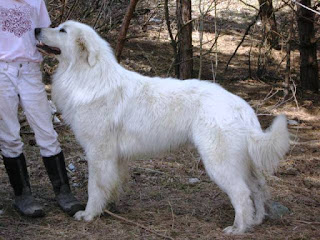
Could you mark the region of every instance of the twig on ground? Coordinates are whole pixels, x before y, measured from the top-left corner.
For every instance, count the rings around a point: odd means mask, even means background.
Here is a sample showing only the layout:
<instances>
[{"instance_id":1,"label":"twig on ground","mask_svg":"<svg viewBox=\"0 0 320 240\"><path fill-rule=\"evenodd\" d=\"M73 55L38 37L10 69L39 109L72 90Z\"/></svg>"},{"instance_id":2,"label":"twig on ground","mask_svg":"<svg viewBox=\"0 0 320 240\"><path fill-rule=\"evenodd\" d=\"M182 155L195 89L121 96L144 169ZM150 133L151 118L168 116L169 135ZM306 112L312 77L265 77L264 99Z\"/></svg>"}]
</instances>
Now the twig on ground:
<instances>
[{"instance_id":1,"label":"twig on ground","mask_svg":"<svg viewBox=\"0 0 320 240\"><path fill-rule=\"evenodd\" d=\"M142 171L150 172L154 173L167 175L166 173L156 170L148 168L137 167L133 169L135 169L144 170Z\"/></svg>"},{"instance_id":2,"label":"twig on ground","mask_svg":"<svg viewBox=\"0 0 320 240\"><path fill-rule=\"evenodd\" d=\"M297 222L310 225L320 225L320 222L311 222L300 220L295 220L295 222Z\"/></svg>"},{"instance_id":3,"label":"twig on ground","mask_svg":"<svg viewBox=\"0 0 320 240\"><path fill-rule=\"evenodd\" d=\"M168 202L171 210L172 220L172 227L171 227L173 231L174 227L174 214L172 206L169 200Z\"/></svg>"},{"instance_id":4,"label":"twig on ground","mask_svg":"<svg viewBox=\"0 0 320 240\"><path fill-rule=\"evenodd\" d=\"M170 237L162 234L150 229L147 227L141 224L137 223L125 218L113 213L108 210L104 210L104 212L119 220L120 220L128 224L136 226L141 228L156 235L161 237L165 239L169 239L172 240L174 239Z\"/></svg>"}]
</instances>

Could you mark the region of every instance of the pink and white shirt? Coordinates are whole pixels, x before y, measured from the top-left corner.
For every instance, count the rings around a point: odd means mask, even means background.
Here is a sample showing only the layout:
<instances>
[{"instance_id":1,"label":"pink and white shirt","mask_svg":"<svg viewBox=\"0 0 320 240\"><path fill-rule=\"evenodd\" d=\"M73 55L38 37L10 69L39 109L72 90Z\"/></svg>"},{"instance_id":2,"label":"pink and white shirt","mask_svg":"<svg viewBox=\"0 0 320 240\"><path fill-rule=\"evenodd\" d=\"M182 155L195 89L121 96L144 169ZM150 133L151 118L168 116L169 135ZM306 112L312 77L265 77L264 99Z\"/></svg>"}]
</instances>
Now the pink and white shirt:
<instances>
[{"instance_id":1,"label":"pink and white shirt","mask_svg":"<svg viewBox=\"0 0 320 240\"><path fill-rule=\"evenodd\" d=\"M42 62L42 57L36 47L37 40L36 42L34 31L35 28L48 27L51 23L45 4L43 0L25 0L21 1L9 0L0 0L0 61L13 62Z\"/></svg>"}]
</instances>

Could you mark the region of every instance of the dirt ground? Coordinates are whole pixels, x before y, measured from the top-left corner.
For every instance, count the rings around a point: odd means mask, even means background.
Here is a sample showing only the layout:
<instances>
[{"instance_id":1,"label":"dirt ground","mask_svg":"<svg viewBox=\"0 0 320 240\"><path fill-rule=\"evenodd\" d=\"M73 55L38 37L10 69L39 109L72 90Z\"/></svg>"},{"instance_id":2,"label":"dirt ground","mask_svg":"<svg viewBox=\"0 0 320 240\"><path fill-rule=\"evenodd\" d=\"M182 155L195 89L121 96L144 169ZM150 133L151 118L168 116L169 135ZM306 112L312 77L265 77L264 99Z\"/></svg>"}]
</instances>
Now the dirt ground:
<instances>
[{"instance_id":1,"label":"dirt ground","mask_svg":"<svg viewBox=\"0 0 320 240\"><path fill-rule=\"evenodd\" d=\"M288 99L284 101L280 83L283 79L284 63L279 63L284 54L280 51L272 51L272 63L268 64L265 79L248 78L248 61L249 43L240 48L228 71L224 72L225 65L241 38L247 23L236 24L221 16L220 25L226 29L232 25L231 31L225 31L218 41L218 58L217 81L230 91L242 97L251 104L256 111L263 127L268 127L275 115L282 113L288 116L291 135L291 148L276 174L268 179L273 200L278 202L289 208L290 213L275 220L268 219L248 233L240 236L227 236L222 233L222 229L233 224L234 211L228 198L207 176L202 166L200 157L195 150L190 148L182 148L173 152L151 158L147 157L130 163L130 177L125 191L111 211L128 220L141 224L154 231L178 240L191 239L197 240L224 239L320 239L320 100L320 96L310 92L290 94ZM136 225L128 224L111 216L106 214L89 223L76 221L62 212L56 205L52 189L49 182L32 132L26 123L22 122L21 134L24 142L33 194L45 208L46 214L45 218L33 219L23 217L16 213L12 206L13 194L3 164L0 165L0 206L3 211L0 215L0 239L28 239L32 240L53 239L110 239L114 240L165 239ZM122 64L128 68L150 76L158 75L166 76L172 60L171 50L166 30L162 25L149 23L147 31L139 29L138 20L134 20L130 34L144 34L139 38L133 38L127 42L123 55ZM87 162L82 150L76 141L70 129L62 123L55 126L66 157L66 165L73 164L74 171L67 168L74 194L85 204L87 200ZM203 79L212 79L211 65L214 55L209 55L204 60ZM292 58L293 78L298 74L298 52L294 50ZM256 67L254 59L257 57L258 47L252 46L252 70ZM115 32L107 34L106 38L114 45ZM259 30L249 36L254 40L259 38ZM244 6L238 13L252 14ZM194 32L195 46L198 44L198 32ZM204 37L212 38L212 32L207 31ZM50 84L47 84L48 94L50 98ZM198 65L195 58L195 73ZM199 54L195 47L195 55ZM239 14L240 20L243 15Z\"/></svg>"}]
</instances>

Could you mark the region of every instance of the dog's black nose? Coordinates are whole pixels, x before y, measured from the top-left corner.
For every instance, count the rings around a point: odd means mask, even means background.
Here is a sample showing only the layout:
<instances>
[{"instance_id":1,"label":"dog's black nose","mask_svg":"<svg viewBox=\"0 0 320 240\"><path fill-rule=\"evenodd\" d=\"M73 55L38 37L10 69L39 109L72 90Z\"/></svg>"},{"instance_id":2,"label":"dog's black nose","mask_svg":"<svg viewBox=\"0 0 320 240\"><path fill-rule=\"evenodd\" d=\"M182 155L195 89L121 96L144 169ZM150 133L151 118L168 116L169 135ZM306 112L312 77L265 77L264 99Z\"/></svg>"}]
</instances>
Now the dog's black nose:
<instances>
[{"instance_id":1,"label":"dog's black nose","mask_svg":"<svg viewBox=\"0 0 320 240\"><path fill-rule=\"evenodd\" d=\"M36 36L40 34L41 30L41 28L35 28L35 34Z\"/></svg>"}]
</instances>

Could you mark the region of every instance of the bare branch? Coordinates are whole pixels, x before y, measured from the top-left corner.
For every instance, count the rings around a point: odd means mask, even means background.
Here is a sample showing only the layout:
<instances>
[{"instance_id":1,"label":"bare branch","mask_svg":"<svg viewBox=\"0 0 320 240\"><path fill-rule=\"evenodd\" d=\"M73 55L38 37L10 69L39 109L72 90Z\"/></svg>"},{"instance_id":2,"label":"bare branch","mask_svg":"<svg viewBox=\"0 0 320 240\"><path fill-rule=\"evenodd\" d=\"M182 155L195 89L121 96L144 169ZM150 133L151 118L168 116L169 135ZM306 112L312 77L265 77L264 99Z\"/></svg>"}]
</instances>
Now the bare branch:
<instances>
[{"instance_id":1,"label":"bare branch","mask_svg":"<svg viewBox=\"0 0 320 240\"><path fill-rule=\"evenodd\" d=\"M126 40L126 36L129 25L136 7L137 3L140 0L130 0L129 6L128 6L126 14L123 20L123 21L118 39L117 45L116 48L116 57L118 62L120 62L120 59L125 40Z\"/></svg>"},{"instance_id":2,"label":"bare branch","mask_svg":"<svg viewBox=\"0 0 320 240\"><path fill-rule=\"evenodd\" d=\"M147 231L152 233L165 239L173 240L174 239L170 237L159 233L150 229L147 227L143 225L127 219L123 217L111 212L108 210L104 210L104 212L119 220L120 220L128 224L139 227Z\"/></svg>"},{"instance_id":3,"label":"bare branch","mask_svg":"<svg viewBox=\"0 0 320 240\"><path fill-rule=\"evenodd\" d=\"M249 24L240 42L232 55L228 61L228 62L225 68L224 72L226 72L231 61L235 55L237 51L243 42L244 42L245 38L248 34L250 29L256 22L260 14L260 9L256 16L254 20Z\"/></svg>"},{"instance_id":4,"label":"bare branch","mask_svg":"<svg viewBox=\"0 0 320 240\"><path fill-rule=\"evenodd\" d=\"M258 11L260 10L254 6L250 4L245 2L246 1L240 0L240 2L249 7L253 8Z\"/></svg>"}]
</instances>

